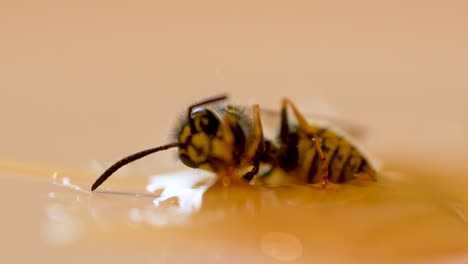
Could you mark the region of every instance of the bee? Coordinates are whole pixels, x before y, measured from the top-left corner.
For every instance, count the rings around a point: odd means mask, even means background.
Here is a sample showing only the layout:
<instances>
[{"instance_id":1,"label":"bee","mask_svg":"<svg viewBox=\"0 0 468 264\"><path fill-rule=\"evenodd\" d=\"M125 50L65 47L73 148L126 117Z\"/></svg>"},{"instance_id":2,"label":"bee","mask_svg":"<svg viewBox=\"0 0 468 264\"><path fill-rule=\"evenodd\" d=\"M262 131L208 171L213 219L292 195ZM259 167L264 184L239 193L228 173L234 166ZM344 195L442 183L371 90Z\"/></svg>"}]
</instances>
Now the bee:
<instances>
[{"instance_id":1,"label":"bee","mask_svg":"<svg viewBox=\"0 0 468 264\"><path fill-rule=\"evenodd\" d=\"M249 116L245 108L229 105L220 105L215 103L228 99L226 95L206 99L190 106L186 116L177 132L177 141L169 144L141 151L124 158L109 167L93 184L91 190L95 190L117 170L123 166L147 155L172 148L178 148L178 156L183 164L191 168L197 168L228 176L228 181L240 179L249 182L255 177L264 178L271 174L273 170L278 169L295 178L301 183L308 184L318 184L323 189L329 182L336 183L342 183L361 178L376 180L376 171L360 150L347 139L327 128L309 123L289 99L282 99L280 114L280 128L276 139L264 139L259 105L252 105L253 116ZM288 108L290 108L298 124L293 124L289 121ZM262 165L269 165L269 169L259 174Z\"/></svg>"}]
</instances>

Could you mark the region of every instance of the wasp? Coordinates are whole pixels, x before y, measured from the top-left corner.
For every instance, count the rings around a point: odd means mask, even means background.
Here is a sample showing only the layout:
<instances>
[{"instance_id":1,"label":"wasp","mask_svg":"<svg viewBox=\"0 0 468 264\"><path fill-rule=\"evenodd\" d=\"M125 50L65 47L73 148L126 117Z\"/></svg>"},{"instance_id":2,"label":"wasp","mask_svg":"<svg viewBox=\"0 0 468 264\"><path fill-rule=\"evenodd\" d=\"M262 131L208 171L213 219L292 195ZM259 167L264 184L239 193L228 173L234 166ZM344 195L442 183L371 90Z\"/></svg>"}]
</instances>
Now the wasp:
<instances>
[{"instance_id":1,"label":"wasp","mask_svg":"<svg viewBox=\"0 0 468 264\"><path fill-rule=\"evenodd\" d=\"M228 96L224 95L207 99L189 106L188 111L177 132L176 142L138 152L122 159L107 169L93 184L91 190L95 190L117 170L123 166L147 155L172 148L178 148L178 156L183 164L191 168L197 168L228 176L228 180L241 179L250 182L254 177L265 178L275 169L279 169L304 184L318 184L323 189L329 182L336 183L342 183L361 178L376 180L376 171L360 150L347 139L327 128L309 123L289 99L282 99L280 114L280 127L276 139L264 139L259 105L252 105L252 115L248 115L245 108L229 105L219 105L219 102L226 100ZM290 123L287 109L291 109L297 124ZM259 174L261 165L269 165L269 169ZM239 176L233 178L234 173Z\"/></svg>"}]
</instances>

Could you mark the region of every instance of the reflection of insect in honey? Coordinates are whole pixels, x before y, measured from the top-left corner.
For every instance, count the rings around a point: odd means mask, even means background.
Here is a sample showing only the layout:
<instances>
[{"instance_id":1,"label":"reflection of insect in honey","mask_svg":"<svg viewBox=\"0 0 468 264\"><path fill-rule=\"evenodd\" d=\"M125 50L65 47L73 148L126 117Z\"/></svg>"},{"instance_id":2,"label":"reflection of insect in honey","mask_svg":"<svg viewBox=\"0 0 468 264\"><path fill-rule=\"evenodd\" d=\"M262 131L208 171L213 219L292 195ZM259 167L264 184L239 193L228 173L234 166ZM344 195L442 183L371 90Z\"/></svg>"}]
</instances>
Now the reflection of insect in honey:
<instances>
[{"instance_id":1,"label":"reflection of insect in honey","mask_svg":"<svg viewBox=\"0 0 468 264\"><path fill-rule=\"evenodd\" d=\"M352 144L348 140L326 128L309 124L292 102L286 98L282 100L280 129L276 140L264 139L260 113L259 105L253 105L253 117L249 117L246 110L240 107L214 104L210 107L202 106L225 100L228 96L221 96L208 99L190 106L186 118L181 125L177 135L177 142L146 150L130 155L117 162L105 171L92 186L93 191L118 169L127 164L150 154L171 148L177 147L180 160L187 166L193 168L199 168L231 177L236 174L246 181L250 181L255 177L262 179L266 178L275 169L280 169L292 177L296 177L299 182L307 184L319 183L323 189L328 182L341 183L360 178L375 180L376 172L361 152ZM287 109L288 105L292 110L298 124L289 123ZM269 169L259 174L261 165L269 165Z\"/></svg>"}]
</instances>

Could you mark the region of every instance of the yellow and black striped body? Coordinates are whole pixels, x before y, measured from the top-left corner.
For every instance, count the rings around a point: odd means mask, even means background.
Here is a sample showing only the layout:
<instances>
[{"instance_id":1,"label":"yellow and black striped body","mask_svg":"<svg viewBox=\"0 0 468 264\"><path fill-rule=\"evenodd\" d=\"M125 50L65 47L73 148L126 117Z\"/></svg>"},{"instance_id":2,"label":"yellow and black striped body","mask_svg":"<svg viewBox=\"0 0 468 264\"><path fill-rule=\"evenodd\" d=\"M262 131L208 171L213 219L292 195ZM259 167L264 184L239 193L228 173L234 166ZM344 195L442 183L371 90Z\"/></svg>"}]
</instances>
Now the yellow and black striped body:
<instances>
[{"instance_id":1,"label":"yellow and black striped body","mask_svg":"<svg viewBox=\"0 0 468 264\"><path fill-rule=\"evenodd\" d=\"M137 152L118 161L111 166L96 180L91 189L94 190L99 186L118 169L129 163L153 153L171 148L177 147L180 160L189 167L202 169L223 174L227 177L231 177L233 170L242 173L241 179L249 181L257 176L261 178L267 176L274 170L279 169L285 172L286 177L294 177L296 182L308 184L320 182L323 189L328 182L339 183L350 181L359 175L366 174L369 179L375 180L375 171L363 154L348 139L337 134L326 128L309 124L291 101L285 98L282 102L280 127L278 136L275 142L264 137L261 121L259 105L253 105L252 110L252 115L247 114L245 108L226 105L207 108L201 106L225 100L228 96L217 96L192 105L188 109L187 115L177 130L176 142ZM287 108L288 104L292 108L297 124L291 124L288 120ZM258 175L262 165L267 165L271 169Z\"/></svg>"},{"instance_id":2,"label":"yellow and black striped body","mask_svg":"<svg viewBox=\"0 0 468 264\"><path fill-rule=\"evenodd\" d=\"M356 175L366 173L369 178L374 178L375 171L359 149L345 138L325 128L316 126L310 126L318 137L321 143L323 154L324 152L328 168L328 180L333 183L343 183L354 179ZM283 139L280 138L278 149L274 158L277 166L291 176L296 177L298 182L310 184L320 182L322 173L321 168L321 160L311 139L299 129L295 128L289 130L287 136L283 135Z\"/></svg>"},{"instance_id":3,"label":"yellow and black striped body","mask_svg":"<svg viewBox=\"0 0 468 264\"><path fill-rule=\"evenodd\" d=\"M222 106L218 107L194 109L191 115L192 127L186 119L176 133L179 144L178 154L181 161L186 165L193 168L199 168L214 172L218 172L228 167L238 168L241 172L244 168L240 165L244 159L245 150L250 147L253 131L252 120L243 108L235 106ZM313 140L298 126L289 123L285 109L283 110L279 134L275 142L264 138L258 149L257 154L248 163L256 168L242 177L246 180L250 180L258 173L260 165L269 165L272 169L266 173L259 175L260 178L267 176L275 169L279 169L285 172L286 177L295 177L294 182L309 184L320 183L322 175L322 163ZM376 173L361 151L349 141L347 137L337 134L327 127L308 125L318 138L328 166L328 181L335 183L343 183L354 179L356 175L365 173L373 179ZM225 136L226 127L223 130L223 125L229 127L234 137L233 142L227 143Z\"/></svg>"}]
</instances>

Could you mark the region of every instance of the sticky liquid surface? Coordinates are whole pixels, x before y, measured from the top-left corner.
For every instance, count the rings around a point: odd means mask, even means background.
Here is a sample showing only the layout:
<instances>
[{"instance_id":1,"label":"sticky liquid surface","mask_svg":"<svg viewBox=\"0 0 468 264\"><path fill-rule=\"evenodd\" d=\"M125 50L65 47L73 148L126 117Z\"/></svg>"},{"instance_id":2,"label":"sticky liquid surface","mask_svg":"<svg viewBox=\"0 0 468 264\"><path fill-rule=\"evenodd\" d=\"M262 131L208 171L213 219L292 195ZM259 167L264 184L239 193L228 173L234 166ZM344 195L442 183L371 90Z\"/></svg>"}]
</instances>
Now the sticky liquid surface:
<instances>
[{"instance_id":1,"label":"sticky liquid surface","mask_svg":"<svg viewBox=\"0 0 468 264\"><path fill-rule=\"evenodd\" d=\"M440 177L415 170L405 173L383 172L377 183L364 182L356 184L329 185L325 191L312 187L295 185L272 187L237 184L226 187L218 182L213 184L214 176L200 171L190 170L156 175L148 178L117 177L108 181L95 192L90 192L89 187L97 175L75 171L3 161L2 166L2 202L6 211L2 229L11 239L6 247L19 252L24 246L32 250L30 255L18 254L18 258L29 261L38 256L66 261L72 255L72 264L91 259L95 261L123 260L147 263L213 263L221 261L225 263L310 263L314 261L330 263L420 262L441 261L465 261L468 248L468 199L466 182L442 181Z\"/></svg>"}]
</instances>

